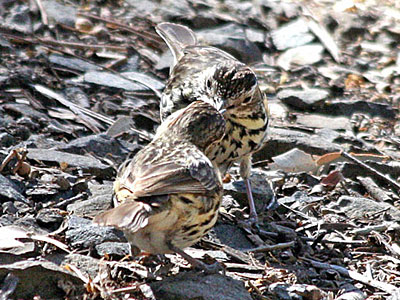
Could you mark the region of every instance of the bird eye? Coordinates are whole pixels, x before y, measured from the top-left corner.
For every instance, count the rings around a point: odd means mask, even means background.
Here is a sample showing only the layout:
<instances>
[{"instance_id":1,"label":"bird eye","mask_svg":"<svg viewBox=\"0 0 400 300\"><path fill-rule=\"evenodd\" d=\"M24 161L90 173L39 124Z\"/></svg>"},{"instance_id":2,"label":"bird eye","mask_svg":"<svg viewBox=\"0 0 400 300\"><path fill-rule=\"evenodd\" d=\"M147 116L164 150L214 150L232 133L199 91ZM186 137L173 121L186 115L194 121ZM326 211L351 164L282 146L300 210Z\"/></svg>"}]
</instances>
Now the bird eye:
<instances>
[{"instance_id":1,"label":"bird eye","mask_svg":"<svg viewBox=\"0 0 400 300\"><path fill-rule=\"evenodd\" d=\"M207 80L206 84L209 89L211 88L211 80L209 80L211 79Z\"/></svg>"},{"instance_id":2,"label":"bird eye","mask_svg":"<svg viewBox=\"0 0 400 300\"><path fill-rule=\"evenodd\" d=\"M252 97L250 96L248 97L246 97L243 102L243 103L247 103L251 101Z\"/></svg>"}]
</instances>

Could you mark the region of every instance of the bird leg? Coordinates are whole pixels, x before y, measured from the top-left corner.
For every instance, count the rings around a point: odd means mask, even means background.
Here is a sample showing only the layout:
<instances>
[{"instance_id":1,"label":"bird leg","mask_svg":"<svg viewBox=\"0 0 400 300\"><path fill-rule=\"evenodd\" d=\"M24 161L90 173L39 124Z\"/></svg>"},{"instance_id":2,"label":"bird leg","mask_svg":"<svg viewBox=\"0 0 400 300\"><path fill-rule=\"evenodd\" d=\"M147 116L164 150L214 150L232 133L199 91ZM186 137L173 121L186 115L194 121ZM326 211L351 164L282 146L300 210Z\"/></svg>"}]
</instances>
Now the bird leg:
<instances>
[{"instance_id":1,"label":"bird leg","mask_svg":"<svg viewBox=\"0 0 400 300\"><path fill-rule=\"evenodd\" d=\"M193 257L188 254L181 249L175 246L170 242L167 243L171 251L178 253L180 255L191 264L193 268L200 269L206 273L207 274L214 274L224 270L221 265L217 262L211 265L208 265Z\"/></svg>"},{"instance_id":2,"label":"bird leg","mask_svg":"<svg viewBox=\"0 0 400 300\"><path fill-rule=\"evenodd\" d=\"M258 221L258 217L253 197L252 193L251 184L249 179L251 167L251 157L250 155L243 158L240 164L240 167L239 172L245 183L246 190L249 206L249 220L252 224L256 224Z\"/></svg>"}]
</instances>

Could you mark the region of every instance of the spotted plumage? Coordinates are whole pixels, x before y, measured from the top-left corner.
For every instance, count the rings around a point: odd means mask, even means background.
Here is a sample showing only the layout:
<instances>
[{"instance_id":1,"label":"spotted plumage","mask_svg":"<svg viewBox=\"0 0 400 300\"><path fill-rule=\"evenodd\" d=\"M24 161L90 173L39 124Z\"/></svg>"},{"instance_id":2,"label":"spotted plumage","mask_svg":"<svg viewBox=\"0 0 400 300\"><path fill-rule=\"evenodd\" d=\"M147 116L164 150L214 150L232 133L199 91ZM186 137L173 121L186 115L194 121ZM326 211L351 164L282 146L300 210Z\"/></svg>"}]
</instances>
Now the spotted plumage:
<instances>
[{"instance_id":1,"label":"spotted plumage","mask_svg":"<svg viewBox=\"0 0 400 300\"><path fill-rule=\"evenodd\" d=\"M140 250L156 254L178 252L193 264L203 266L201 262L194 259L181 250L195 243L212 228L216 221L223 191L221 178L219 170L204 153L205 149L222 138L225 131L225 121L223 117L215 108L204 102L197 101L169 116L158 129L152 142L144 148L132 159L121 165L114 186L116 202L116 207L101 214L94 219L95 223L105 226L113 226L122 230L130 243L135 254Z\"/></svg>"},{"instance_id":2,"label":"spotted plumage","mask_svg":"<svg viewBox=\"0 0 400 300\"><path fill-rule=\"evenodd\" d=\"M155 29L166 42L173 54L174 60L170 70L170 76L162 95L160 108L161 118L164 119L172 113L196 100L200 100L225 109L224 117L226 118L226 133L222 140L208 147L206 151L207 156L217 164L222 174L226 173L235 162L240 162L240 174L245 180L249 201L251 219L256 222L257 217L252 196L249 178L251 166L251 155L261 148L266 139L266 134L269 120L268 115L267 100L260 90L255 73L246 65L242 63L224 51L213 47L198 45L196 37L190 29L181 25L169 23L160 23Z\"/></svg>"}]
</instances>

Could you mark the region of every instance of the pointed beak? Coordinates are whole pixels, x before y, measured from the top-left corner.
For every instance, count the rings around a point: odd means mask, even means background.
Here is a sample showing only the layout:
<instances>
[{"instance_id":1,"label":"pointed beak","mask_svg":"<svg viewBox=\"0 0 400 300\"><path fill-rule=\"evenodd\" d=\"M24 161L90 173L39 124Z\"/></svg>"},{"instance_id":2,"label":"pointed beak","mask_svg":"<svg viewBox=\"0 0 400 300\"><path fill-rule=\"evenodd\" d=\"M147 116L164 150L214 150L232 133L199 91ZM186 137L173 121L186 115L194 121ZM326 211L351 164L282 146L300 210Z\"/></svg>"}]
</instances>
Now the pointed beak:
<instances>
[{"instance_id":1,"label":"pointed beak","mask_svg":"<svg viewBox=\"0 0 400 300\"><path fill-rule=\"evenodd\" d=\"M226 113L225 102L222 100L218 99L216 102L215 106L218 111L222 114Z\"/></svg>"}]
</instances>

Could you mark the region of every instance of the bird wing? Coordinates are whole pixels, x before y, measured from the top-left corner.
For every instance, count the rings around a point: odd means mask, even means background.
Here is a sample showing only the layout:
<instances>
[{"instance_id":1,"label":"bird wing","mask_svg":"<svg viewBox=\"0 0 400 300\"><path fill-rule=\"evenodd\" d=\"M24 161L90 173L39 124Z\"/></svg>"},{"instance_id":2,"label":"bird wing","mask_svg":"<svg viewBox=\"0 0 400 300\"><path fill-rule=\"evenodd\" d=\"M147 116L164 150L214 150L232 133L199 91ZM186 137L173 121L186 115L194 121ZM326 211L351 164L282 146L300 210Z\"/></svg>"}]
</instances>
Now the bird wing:
<instances>
[{"instance_id":1,"label":"bird wing","mask_svg":"<svg viewBox=\"0 0 400 300\"><path fill-rule=\"evenodd\" d=\"M165 22L157 25L156 28L156 32L161 36L168 46L172 53L174 57L174 62L170 69L171 71L174 65L175 66L177 62L183 55L183 49L188 46L193 46L197 44L197 39L193 31L188 28L188 27L176 24Z\"/></svg>"},{"instance_id":2,"label":"bird wing","mask_svg":"<svg viewBox=\"0 0 400 300\"><path fill-rule=\"evenodd\" d=\"M104 226L113 226L122 230L127 229L132 233L144 227L148 224L149 216L155 213L160 206L168 201L170 194L188 193L201 194L205 194L215 192L222 189L221 179L218 172L204 154L202 159L193 159L184 166L176 162L168 162L157 164L146 165L136 168L131 163L121 170L122 174L117 180L114 187L117 198L119 198L121 204L95 217L93 223ZM131 172L132 176L126 175L126 172Z\"/></svg>"},{"instance_id":3,"label":"bird wing","mask_svg":"<svg viewBox=\"0 0 400 300\"><path fill-rule=\"evenodd\" d=\"M126 169L126 172L132 172L136 176L121 176L126 179L119 182L120 189L122 188L127 189L132 192L133 198L153 196L170 194L187 193L206 194L213 191L218 188L219 178L212 164L206 156L202 155L203 157L199 159L189 159L184 163L176 161L170 161L162 163L146 165L141 166L132 170Z\"/></svg>"}]
</instances>

